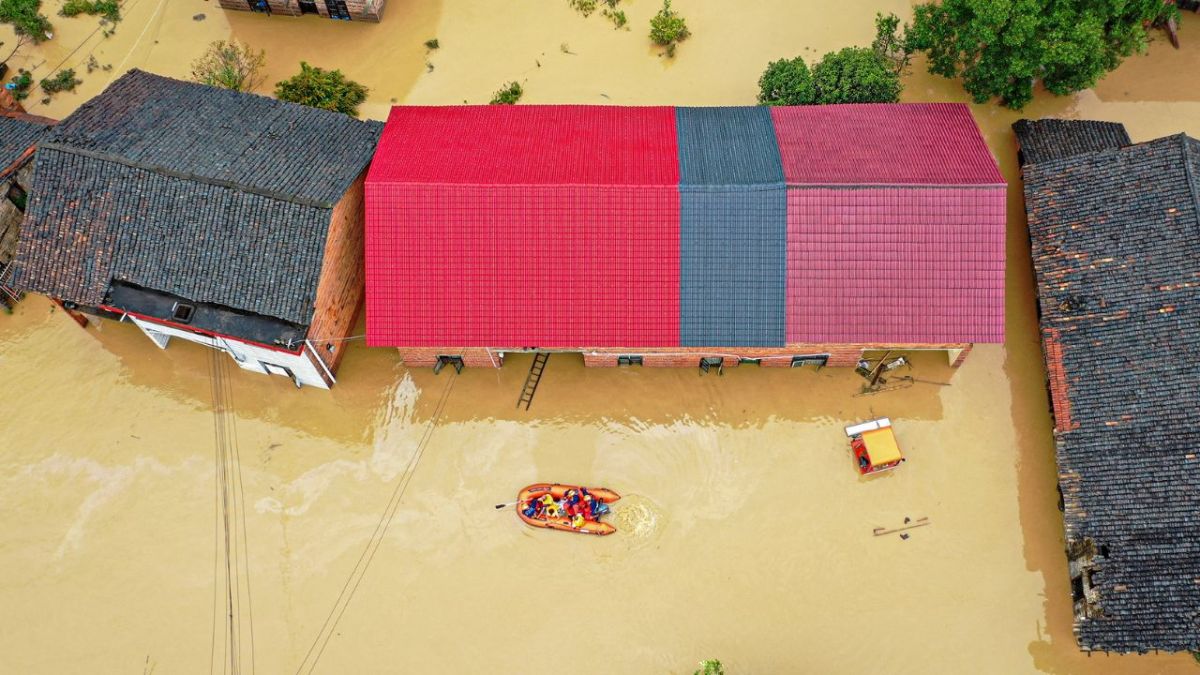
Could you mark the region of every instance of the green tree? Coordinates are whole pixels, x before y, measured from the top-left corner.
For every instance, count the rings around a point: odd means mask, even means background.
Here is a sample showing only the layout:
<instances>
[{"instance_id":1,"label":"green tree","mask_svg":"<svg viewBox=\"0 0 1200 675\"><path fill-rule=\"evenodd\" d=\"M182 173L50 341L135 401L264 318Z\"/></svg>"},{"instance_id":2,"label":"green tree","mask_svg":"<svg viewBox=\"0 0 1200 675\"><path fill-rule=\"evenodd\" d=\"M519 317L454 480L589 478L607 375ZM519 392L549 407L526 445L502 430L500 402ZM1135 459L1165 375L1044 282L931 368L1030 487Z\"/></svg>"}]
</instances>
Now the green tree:
<instances>
[{"instance_id":1,"label":"green tree","mask_svg":"<svg viewBox=\"0 0 1200 675\"><path fill-rule=\"evenodd\" d=\"M847 47L827 55L812 68L812 85L815 95L815 102L821 104L848 103L885 103L898 101L902 88L899 75L888 61L878 55L872 48Z\"/></svg>"},{"instance_id":2,"label":"green tree","mask_svg":"<svg viewBox=\"0 0 1200 675\"><path fill-rule=\"evenodd\" d=\"M1148 40L1146 26L1177 14L1178 9L1159 0L943 0L918 5L907 41L911 47L927 53L930 73L948 77L961 77L965 89L980 104L998 96L1002 104L1018 110L1031 100L1035 83L1040 81L1050 92L1061 96L1093 86L1103 75L1117 67L1125 57L1145 49Z\"/></svg>"},{"instance_id":3,"label":"green tree","mask_svg":"<svg viewBox=\"0 0 1200 675\"><path fill-rule=\"evenodd\" d=\"M291 78L277 83L275 89L275 94L278 99L355 116L358 114L358 106L365 101L369 90L364 86L346 78L340 70L329 71L301 62L301 72Z\"/></svg>"},{"instance_id":4,"label":"green tree","mask_svg":"<svg viewBox=\"0 0 1200 675\"><path fill-rule=\"evenodd\" d=\"M523 95L523 88L521 84L513 80L494 93L490 103L494 105L512 105L517 103Z\"/></svg>"},{"instance_id":5,"label":"green tree","mask_svg":"<svg viewBox=\"0 0 1200 675\"><path fill-rule=\"evenodd\" d=\"M260 49L257 53L248 46L235 40L211 42L206 52L192 64L192 79L200 83L237 91L252 91L264 80L261 71L265 64L265 51Z\"/></svg>"},{"instance_id":6,"label":"green tree","mask_svg":"<svg viewBox=\"0 0 1200 675\"><path fill-rule=\"evenodd\" d=\"M665 47L668 56L674 56L676 45L691 35L687 27L685 19L671 8L671 0L664 0L663 6L651 20L650 38L654 43Z\"/></svg>"},{"instance_id":7,"label":"green tree","mask_svg":"<svg viewBox=\"0 0 1200 675\"><path fill-rule=\"evenodd\" d=\"M759 79L759 89L758 100L760 104L773 106L788 105L805 105L813 103L815 99L812 76L802 57L798 56L792 59L781 59L770 63Z\"/></svg>"},{"instance_id":8,"label":"green tree","mask_svg":"<svg viewBox=\"0 0 1200 675\"><path fill-rule=\"evenodd\" d=\"M6 23L12 25L17 36L27 36L37 44L50 38L52 26L48 18L40 13L41 5L41 0L0 0L0 23Z\"/></svg>"}]
</instances>

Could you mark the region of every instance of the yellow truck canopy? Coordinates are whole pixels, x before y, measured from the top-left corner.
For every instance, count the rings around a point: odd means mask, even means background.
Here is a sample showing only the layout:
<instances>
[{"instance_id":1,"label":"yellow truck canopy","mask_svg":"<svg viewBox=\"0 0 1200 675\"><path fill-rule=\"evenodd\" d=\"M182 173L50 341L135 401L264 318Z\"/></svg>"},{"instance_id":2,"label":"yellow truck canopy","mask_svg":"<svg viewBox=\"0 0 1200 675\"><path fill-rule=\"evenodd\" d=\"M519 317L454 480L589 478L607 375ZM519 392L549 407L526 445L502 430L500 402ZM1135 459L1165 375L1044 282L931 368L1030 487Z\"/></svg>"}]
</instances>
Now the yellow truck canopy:
<instances>
[{"instance_id":1,"label":"yellow truck canopy","mask_svg":"<svg viewBox=\"0 0 1200 675\"><path fill-rule=\"evenodd\" d=\"M898 446L891 427L885 427L880 429L864 432L861 437L866 448L872 466L880 466L901 460L903 456Z\"/></svg>"}]
</instances>

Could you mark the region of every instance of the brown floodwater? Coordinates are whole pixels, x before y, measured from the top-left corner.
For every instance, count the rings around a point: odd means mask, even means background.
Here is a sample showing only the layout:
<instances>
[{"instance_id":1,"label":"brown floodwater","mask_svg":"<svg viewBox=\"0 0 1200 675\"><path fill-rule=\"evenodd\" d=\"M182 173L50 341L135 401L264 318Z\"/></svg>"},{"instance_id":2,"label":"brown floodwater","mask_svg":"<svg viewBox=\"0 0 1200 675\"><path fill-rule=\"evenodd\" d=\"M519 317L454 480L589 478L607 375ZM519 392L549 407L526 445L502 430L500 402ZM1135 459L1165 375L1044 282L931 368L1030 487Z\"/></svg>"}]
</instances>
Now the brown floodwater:
<instances>
[{"instance_id":1,"label":"brown floodwater","mask_svg":"<svg viewBox=\"0 0 1200 675\"><path fill-rule=\"evenodd\" d=\"M694 370L586 370L577 356L554 355L530 412L514 408L529 356L514 356L503 370L434 374L401 366L392 351L350 347L334 391L296 390L286 380L230 372L242 487L232 495L236 638L246 672L520 673L567 666L586 673L690 673L700 658L721 658L732 675L747 673L1196 673L1190 655L1086 656L1075 647L1027 240L1010 124L1021 115L988 105L973 110L1010 183L1007 344L978 347L957 373L934 354L915 354L912 388L858 397L860 380L848 370L795 371L743 367L699 378ZM224 547L216 499L214 415L207 351L184 343L159 352L132 326L108 322L82 331L42 298L32 297L0 321L0 607L0 673L205 672L227 660ZM874 11L907 12L905 2L676 0L694 33L671 62L649 46L642 33L655 2L626 1L632 31L616 31L598 14L584 20L559 1L391 2L380 26L223 12L206 0L128 0L116 34L105 39L93 19L56 18L56 39L17 57L42 78L59 63L82 73L80 92L29 105L33 112L62 117L127 67L183 77L209 41L235 36L267 51L269 83L292 73L300 60L345 71L373 89L363 113L381 119L391 103L479 103L509 79L523 82L528 102L747 104L766 61L870 42ZM1121 120L1138 141L1184 130L1200 137L1200 19L1187 15L1181 52L1160 40L1092 90L1065 99L1040 95L1023 114ZM616 510L617 535L596 539L525 528L510 510L495 511L524 485L545 479L606 485L626 495ZM841 426L877 415L891 416L910 462L891 474L867 480L854 472ZM905 100L966 100L957 83L925 75L919 65L906 84ZM905 538L872 534L923 517L930 523ZM114 70L85 73L89 55ZM422 42L436 36L442 48L427 54Z\"/></svg>"}]
</instances>

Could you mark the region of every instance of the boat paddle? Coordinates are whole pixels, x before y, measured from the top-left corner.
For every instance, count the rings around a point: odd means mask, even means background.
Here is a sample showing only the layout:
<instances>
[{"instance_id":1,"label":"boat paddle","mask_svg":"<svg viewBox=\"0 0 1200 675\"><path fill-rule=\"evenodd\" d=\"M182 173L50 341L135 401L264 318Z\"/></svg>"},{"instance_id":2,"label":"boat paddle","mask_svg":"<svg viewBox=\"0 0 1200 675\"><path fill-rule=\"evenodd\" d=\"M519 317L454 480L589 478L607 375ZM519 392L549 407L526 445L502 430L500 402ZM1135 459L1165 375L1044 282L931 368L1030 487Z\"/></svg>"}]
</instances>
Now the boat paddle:
<instances>
[{"instance_id":1,"label":"boat paddle","mask_svg":"<svg viewBox=\"0 0 1200 675\"><path fill-rule=\"evenodd\" d=\"M504 503L495 505L495 510L500 510L509 507L515 506L520 502L513 502L509 503Z\"/></svg>"}]
</instances>

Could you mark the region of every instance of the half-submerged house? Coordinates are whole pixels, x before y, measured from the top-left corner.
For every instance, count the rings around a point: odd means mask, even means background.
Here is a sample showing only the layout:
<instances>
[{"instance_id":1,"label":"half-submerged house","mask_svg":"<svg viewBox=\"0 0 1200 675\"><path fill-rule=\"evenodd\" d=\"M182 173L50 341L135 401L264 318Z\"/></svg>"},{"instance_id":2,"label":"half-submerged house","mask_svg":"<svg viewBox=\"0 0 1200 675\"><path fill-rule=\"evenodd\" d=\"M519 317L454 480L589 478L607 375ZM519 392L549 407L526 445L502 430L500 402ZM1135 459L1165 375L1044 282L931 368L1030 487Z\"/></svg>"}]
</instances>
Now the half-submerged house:
<instances>
[{"instance_id":1,"label":"half-submerged house","mask_svg":"<svg viewBox=\"0 0 1200 675\"><path fill-rule=\"evenodd\" d=\"M319 15L328 18L340 20L377 22L381 20L386 0L217 0L222 9L250 11L264 13L270 15L301 16L307 14Z\"/></svg>"},{"instance_id":2,"label":"half-submerged house","mask_svg":"<svg viewBox=\"0 0 1200 675\"><path fill-rule=\"evenodd\" d=\"M0 307L11 308L19 298L19 293L12 285L12 263L17 251L21 225L32 185L33 159L37 142L54 122L48 119L25 114L17 111L0 111L0 190L4 191L0 202Z\"/></svg>"},{"instance_id":3,"label":"half-submerged house","mask_svg":"<svg viewBox=\"0 0 1200 675\"><path fill-rule=\"evenodd\" d=\"M1040 322L1051 398L1077 640L1083 649L1109 652L1194 651L1200 647L1200 386L1195 353L1200 337L1200 142L1181 134L1134 145L1120 124L1080 121L1021 121L1014 125L1022 152L1025 200L1039 297Z\"/></svg>"},{"instance_id":4,"label":"half-submerged house","mask_svg":"<svg viewBox=\"0 0 1200 675\"><path fill-rule=\"evenodd\" d=\"M125 75L56 126L40 145L36 163L37 188L31 195L16 262L17 286L62 300L69 307L135 323L160 348L176 337L226 351L244 369L290 377L298 385L330 387L362 301L363 181L381 126L321 110L134 71Z\"/></svg>"},{"instance_id":5,"label":"half-submerged house","mask_svg":"<svg viewBox=\"0 0 1200 675\"><path fill-rule=\"evenodd\" d=\"M747 361L767 366L854 365L865 349L945 350L958 365L974 343L1003 341L1005 183L966 106L953 104L719 108L580 106L393 107L367 181L368 344L399 348L405 362L414 366L448 363L497 367L511 351L579 351L588 365L728 366Z\"/></svg>"}]
</instances>

